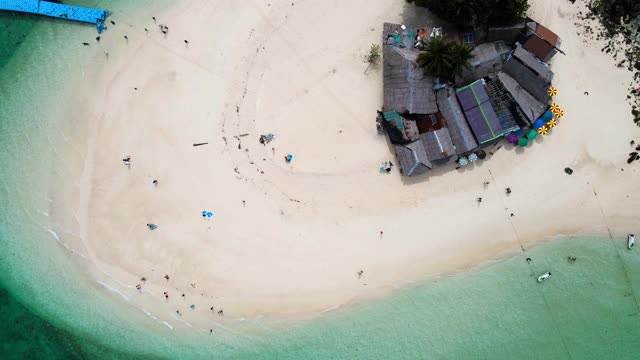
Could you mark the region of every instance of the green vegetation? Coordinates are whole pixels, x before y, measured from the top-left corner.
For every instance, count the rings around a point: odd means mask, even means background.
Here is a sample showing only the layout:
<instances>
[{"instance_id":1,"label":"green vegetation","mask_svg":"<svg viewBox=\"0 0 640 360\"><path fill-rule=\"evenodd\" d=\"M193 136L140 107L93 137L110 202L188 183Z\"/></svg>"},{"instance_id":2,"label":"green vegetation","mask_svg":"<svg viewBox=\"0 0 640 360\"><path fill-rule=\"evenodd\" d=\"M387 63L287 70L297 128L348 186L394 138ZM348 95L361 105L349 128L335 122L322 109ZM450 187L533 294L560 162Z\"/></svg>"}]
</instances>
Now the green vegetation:
<instances>
[{"instance_id":1,"label":"green vegetation","mask_svg":"<svg viewBox=\"0 0 640 360\"><path fill-rule=\"evenodd\" d=\"M460 74L463 67L470 67L469 61L474 57L471 53L473 49L470 45L455 41L448 42L442 35L434 38L427 44L420 47L420 52L417 59L417 64L427 72L445 79L453 79L456 74Z\"/></svg>"},{"instance_id":2,"label":"green vegetation","mask_svg":"<svg viewBox=\"0 0 640 360\"><path fill-rule=\"evenodd\" d=\"M414 3L418 6L427 7L444 20L461 25L467 26L472 25L478 26L507 24L525 16L528 9L529 5L527 0L407 0L408 2Z\"/></svg>"},{"instance_id":3,"label":"green vegetation","mask_svg":"<svg viewBox=\"0 0 640 360\"><path fill-rule=\"evenodd\" d=\"M373 64L378 63L381 58L381 50L380 46L376 44L372 44L370 48L369 54L367 56L367 61L371 64Z\"/></svg>"}]
</instances>

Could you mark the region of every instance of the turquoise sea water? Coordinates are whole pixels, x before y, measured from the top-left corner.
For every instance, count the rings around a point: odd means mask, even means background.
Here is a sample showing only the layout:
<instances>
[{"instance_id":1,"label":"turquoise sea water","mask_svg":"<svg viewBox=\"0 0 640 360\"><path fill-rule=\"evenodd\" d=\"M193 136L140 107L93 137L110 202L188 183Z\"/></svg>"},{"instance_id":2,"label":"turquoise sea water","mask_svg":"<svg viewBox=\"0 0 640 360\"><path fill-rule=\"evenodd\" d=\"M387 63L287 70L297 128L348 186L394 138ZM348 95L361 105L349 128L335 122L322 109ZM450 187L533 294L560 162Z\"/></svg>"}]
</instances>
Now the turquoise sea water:
<instances>
[{"instance_id":1,"label":"turquoise sea water","mask_svg":"<svg viewBox=\"0 0 640 360\"><path fill-rule=\"evenodd\" d=\"M67 124L53 124L46 115L48 111L69 111L63 108L50 108L43 97L65 87L58 78L31 71L36 65L57 74L66 72L64 53L55 53L56 59L43 62L37 51L56 39L76 36L86 28L54 21L17 17L5 14L0 16L0 124L0 306L0 355L2 359L128 359L136 358L211 359L640 359L640 345L635 339L640 327L638 296L640 292L640 250L626 251L624 239L566 238L546 243L520 256L464 273L428 281L380 300L327 313L284 330L267 330L260 336L246 334L241 330L214 335L168 330L151 321L139 311L133 311L117 297L92 283L82 262L54 241L44 212L49 206L49 191L64 175L51 168L65 151L57 136ZM535 277L548 269L554 276L544 284L537 284ZM114 1L112 7L124 6L124 1ZM577 257L576 263L567 262L568 256ZM75 2L91 6L98 1Z\"/></svg>"}]
</instances>

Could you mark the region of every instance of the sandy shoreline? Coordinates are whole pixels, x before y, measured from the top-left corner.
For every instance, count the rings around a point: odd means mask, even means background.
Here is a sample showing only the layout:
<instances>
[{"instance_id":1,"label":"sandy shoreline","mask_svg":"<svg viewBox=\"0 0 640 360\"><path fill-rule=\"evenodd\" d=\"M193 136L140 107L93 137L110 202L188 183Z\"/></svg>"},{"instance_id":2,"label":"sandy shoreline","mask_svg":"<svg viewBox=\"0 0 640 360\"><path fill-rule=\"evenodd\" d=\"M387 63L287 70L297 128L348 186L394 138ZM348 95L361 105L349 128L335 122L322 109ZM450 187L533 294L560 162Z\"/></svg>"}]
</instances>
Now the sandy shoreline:
<instances>
[{"instance_id":1,"label":"sandy shoreline","mask_svg":"<svg viewBox=\"0 0 640 360\"><path fill-rule=\"evenodd\" d=\"M366 70L362 58L372 42L379 43L383 21L401 21L404 2L377 1L284 2L237 4L231 1L194 1L177 4L157 19L171 28L165 40L148 14L141 14L110 28L94 51L96 63L79 74L70 101L74 116L86 126L74 136L78 150L68 162L78 182L65 184L55 200L60 203L52 213L66 233L78 235L72 246L90 259L140 306L176 325L179 318L197 325L241 318L306 316L380 295L425 278L459 271L498 258L520 253L540 241L560 235L585 234L622 236L638 225L637 166L625 165L630 140L640 138L624 100L630 76L599 51L598 44L585 45L575 33L572 16L578 7L545 0L532 4L531 16L560 34L567 56L556 56L553 66L559 102L566 114L554 132L523 151L506 147L473 168L409 180L377 173L380 163L393 157L385 138L375 133L374 115L382 102L382 69ZM259 134L276 133L276 141L265 147L258 143ZM143 293L138 296L134 287L144 275ZM214 211L212 220L202 220L201 210ZM126 155L133 156L130 170L120 160ZM282 161L287 152L295 155L290 165ZM576 171L572 177L561 171L568 165ZM160 227L151 233L144 224L151 222ZM506 186L514 189L510 197L503 194ZM165 290L171 295L167 303L161 297ZM110 48L108 61L102 52ZM474 200L483 196L481 207Z\"/></svg>"}]
</instances>

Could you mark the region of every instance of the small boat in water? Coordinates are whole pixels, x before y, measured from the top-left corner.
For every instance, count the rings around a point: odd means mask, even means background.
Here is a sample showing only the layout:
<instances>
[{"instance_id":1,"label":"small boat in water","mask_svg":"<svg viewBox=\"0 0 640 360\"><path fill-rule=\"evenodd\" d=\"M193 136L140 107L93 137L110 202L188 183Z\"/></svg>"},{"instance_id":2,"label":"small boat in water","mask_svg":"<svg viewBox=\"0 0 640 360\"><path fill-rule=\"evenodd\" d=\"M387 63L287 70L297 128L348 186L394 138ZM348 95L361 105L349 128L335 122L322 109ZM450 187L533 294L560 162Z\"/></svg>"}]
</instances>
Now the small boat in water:
<instances>
[{"instance_id":1,"label":"small boat in water","mask_svg":"<svg viewBox=\"0 0 640 360\"><path fill-rule=\"evenodd\" d=\"M551 277L551 272L545 272L545 273L539 276L538 278L538 282L542 282L546 280Z\"/></svg>"},{"instance_id":2,"label":"small boat in water","mask_svg":"<svg viewBox=\"0 0 640 360\"><path fill-rule=\"evenodd\" d=\"M633 234L629 234L628 237L628 249L631 250L635 243L635 235Z\"/></svg>"}]
</instances>

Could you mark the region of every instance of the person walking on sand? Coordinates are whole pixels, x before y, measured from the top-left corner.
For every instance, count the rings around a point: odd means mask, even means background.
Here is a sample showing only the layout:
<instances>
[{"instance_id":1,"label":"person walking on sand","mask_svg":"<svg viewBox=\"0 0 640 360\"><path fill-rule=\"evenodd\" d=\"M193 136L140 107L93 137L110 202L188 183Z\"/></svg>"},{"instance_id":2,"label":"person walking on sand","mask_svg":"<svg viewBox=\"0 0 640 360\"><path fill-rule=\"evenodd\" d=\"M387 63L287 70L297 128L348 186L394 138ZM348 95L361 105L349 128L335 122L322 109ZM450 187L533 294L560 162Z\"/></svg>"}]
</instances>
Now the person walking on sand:
<instances>
[{"instance_id":1,"label":"person walking on sand","mask_svg":"<svg viewBox=\"0 0 640 360\"><path fill-rule=\"evenodd\" d=\"M123 161L124 165L128 166L129 168L130 166L131 157L130 156L126 156L122 161Z\"/></svg>"},{"instance_id":2,"label":"person walking on sand","mask_svg":"<svg viewBox=\"0 0 640 360\"><path fill-rule=\"evenodd\" d=\"M153 185L157 186L158 184L158 180L154 179L152 182Z\"/></svg>"},{"instance_id":3,"label":"person walking on sand","mask_svg":"<svg viewBox=\"0 0 640 360\"><path fill-rule=\"evenodd\" d=\"M155 230L157 227L157 225L153 224L146 224L150 231L151 230Z\"/></svg>"}]
</instances>

